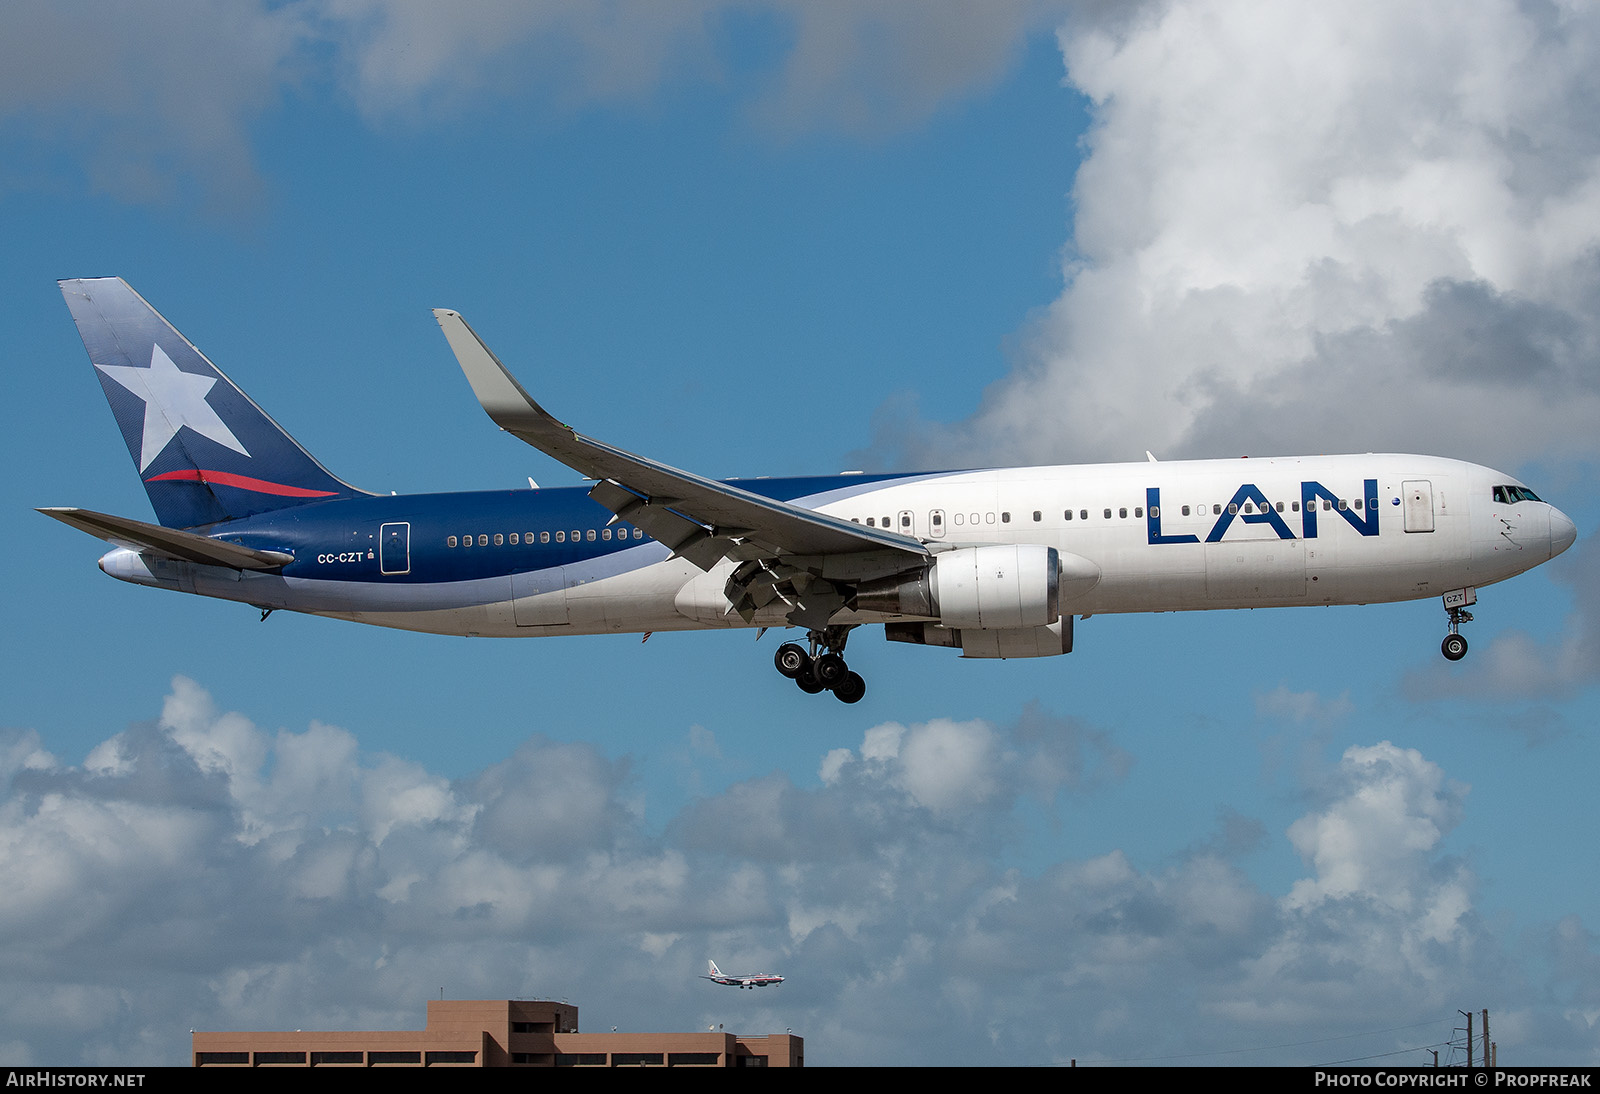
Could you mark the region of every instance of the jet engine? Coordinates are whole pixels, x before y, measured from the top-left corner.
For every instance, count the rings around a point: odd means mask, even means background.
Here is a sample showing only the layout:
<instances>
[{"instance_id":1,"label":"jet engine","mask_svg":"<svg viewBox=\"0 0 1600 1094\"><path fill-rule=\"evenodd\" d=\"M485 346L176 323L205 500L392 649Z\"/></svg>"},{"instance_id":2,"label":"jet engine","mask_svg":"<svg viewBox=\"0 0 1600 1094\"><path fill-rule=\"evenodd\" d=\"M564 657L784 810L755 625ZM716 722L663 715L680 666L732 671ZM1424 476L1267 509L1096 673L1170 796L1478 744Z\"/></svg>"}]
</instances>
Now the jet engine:
<instances>
[{"instance_id":1,"label":"jet engine","mask_svg":"<svg viewBox=\"0 0 1600 1094\"><path fill-rule=\"evenodd\" d=\"M1041 545L1019 544L962 548L940 553L927 567L858 585L851 606L855 611L934 618L948 628L1007 630L1048 626L1060 618L1060 558L1056 549Z\"/></svg>"}]
</instances>

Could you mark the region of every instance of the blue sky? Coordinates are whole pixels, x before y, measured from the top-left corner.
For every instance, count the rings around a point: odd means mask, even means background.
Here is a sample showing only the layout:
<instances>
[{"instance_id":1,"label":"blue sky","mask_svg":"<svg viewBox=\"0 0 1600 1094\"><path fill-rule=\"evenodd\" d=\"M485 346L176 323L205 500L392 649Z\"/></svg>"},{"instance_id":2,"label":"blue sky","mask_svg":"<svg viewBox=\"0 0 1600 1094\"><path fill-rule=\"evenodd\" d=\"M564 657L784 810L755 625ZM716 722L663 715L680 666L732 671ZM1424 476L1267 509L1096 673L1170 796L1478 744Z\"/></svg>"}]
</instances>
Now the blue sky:
<instances>
[{"instance_id":1,"label":"blue sky","mask_svg":"<svg viewBox=\"0 0 1600 1094\"><path fill-rule=\"evenodd\" d=\"M791 1029L807 1035L809 1061L1329 1063L1447 1041L1458 1009L1489 1008L1506 1062L1595 1062L1600 972L1592 794L1600 584L1596 570L1600 209L1593 85L1600 21L1579 8L1481 4L1469 18L1380 6L1338 23L1315 4L1052 5L470 5L446 21L425 4L304 2L215 8L11 5L0 40L0 274L12 337L4 521L13 552L0 741L0 1058L8 1063L182 1063L190 1028L408 1027L429 996L559 995L579 1003L585 1027ZM1436 602L1328 610L1093 618L1066 659L986 664L858 636L850 653L872 689L857 707L808 698L777 676L751 633L493 642L396 633L123 587L95 571L96 543L30 511L49 504L149 515L54 279L122 275L336 473L364 488L402 492L572 483L575 475L496 430L472 399L428 310L458 308L543 402L590 434L710 475L1331 451L1414 450L1485 462L1517 474L1578 521L1580 542L1557 562L1482 594L1466 662L1438 658L1445 617ZM725 969L784 972L779 990L722 993L694 978L710 955Z\"/></svg>"}]
</instances>

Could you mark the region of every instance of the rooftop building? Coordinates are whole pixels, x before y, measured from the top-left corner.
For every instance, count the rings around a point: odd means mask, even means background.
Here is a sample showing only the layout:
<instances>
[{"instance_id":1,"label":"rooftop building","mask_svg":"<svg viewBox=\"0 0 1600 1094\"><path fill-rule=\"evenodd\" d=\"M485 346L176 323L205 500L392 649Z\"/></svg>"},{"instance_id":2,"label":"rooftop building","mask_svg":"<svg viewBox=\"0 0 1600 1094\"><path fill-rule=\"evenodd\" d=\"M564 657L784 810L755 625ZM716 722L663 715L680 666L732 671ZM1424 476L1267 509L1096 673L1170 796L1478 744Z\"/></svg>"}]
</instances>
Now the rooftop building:
<instances>
[{"instance_id":1,"label":"rooftop building","mask_svg":"<svg viewBox=\"0 0 1600 1094\"><path fill-rule=\"evenodd\" d=\"M611 1066L803 1067L803 1038L789 1034L749 1037L719 1032L687 1033L578 1033L578 1007L562 1002L535 1000L428 1001L426 1028L420 1031L321 1031L193 1032L191 1057L196 1067L404 1067Z\"/></svg>"}]
</instances>

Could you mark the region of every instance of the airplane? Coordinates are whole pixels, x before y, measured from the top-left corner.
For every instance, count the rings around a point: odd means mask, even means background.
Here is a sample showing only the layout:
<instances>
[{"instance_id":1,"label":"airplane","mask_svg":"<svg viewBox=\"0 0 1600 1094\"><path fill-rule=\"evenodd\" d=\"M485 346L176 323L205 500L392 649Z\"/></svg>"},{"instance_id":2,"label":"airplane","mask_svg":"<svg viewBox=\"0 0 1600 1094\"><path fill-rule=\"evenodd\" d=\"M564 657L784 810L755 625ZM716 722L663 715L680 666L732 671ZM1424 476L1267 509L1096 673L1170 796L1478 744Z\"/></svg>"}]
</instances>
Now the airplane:
<instances>
[{"instance_id":1,"label":"airplane","mask_svg":"<svg viewBox=\"0 0 1600 1094\"><path fill-rule=\"evenodd\" d=\"M699 978L707 979L719 985L753 989L783 983L786 978L775 974L760 974L752 976L732 976L721 973L713 959L708 961L709 974Z\"/></svg>"},{"instance_id":2,"label":"airplane","mask_svg":"<svg viewBox=\"0 0 1600 1094\"><path fill-rule=\"evenodd\" d=\"M744 628L801 628L807 645L788 640L775 651L775 668L806 692L858 703L867 685L842 657L852 631L880 625L887 640L955 650L971 659L1065 655L1073 649L1074 619L1096 614L1378 603L1441 597L1448 619L1442 655L1459 661L1478 588L1511 578L1565 551L1577 538L1573 522L1511 475L1454 459L1402 454L1330 455L1132 463L712 481L594 439L557 420L533 399L455 310L433 313L482 408L499 427L593 481L585 486L398 496L367 493L332 475L121 278L63 280L59 284L155 512L157 524L73 507L38 510L112 544L99 569L122 581L251 604L263 614L287 610L415 631L468 636L546 636Z\"/></svg>"}]
</instances>

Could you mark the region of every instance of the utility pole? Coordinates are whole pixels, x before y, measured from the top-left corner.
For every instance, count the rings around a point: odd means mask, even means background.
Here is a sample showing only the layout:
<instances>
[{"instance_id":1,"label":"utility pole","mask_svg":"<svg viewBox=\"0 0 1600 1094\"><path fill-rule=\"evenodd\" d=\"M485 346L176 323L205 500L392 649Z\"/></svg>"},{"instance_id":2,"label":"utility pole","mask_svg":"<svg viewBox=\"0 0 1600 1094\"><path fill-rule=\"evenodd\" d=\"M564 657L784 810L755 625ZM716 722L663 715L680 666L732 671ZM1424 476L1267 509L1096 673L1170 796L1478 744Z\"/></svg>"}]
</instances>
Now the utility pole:
<instances>
[{"instance_id":1,"label":"utility pole","mask_svg":"<svg viewBox=\"0 0 1600 1094\"><path fill-rule=\"evenodd\" d=\"M1458 1010L1458 1012L1464 1015L1467 1020L1466 1030L1467 1038L1466 1044L1467 1056L1467 1061L1466 1065L1469 1069L1474 1066L1473 1031L1473 1014L1469 1012Z\"/></svg>"},{"instance_id":2,"label":"utility pole","mask_svg":"<svg viewBox=\"0 0 1600 1094\"><path fill-rule=\"evenodd\" d=\"M1483 1053L1484 1065L1488 1067L1495 1067L1497 1062L1493 1057L1497 1054L1490 1039L1489 1024L1489 1010L1485 1007L1482 1011L1482 1041L1484 1049Z\"/></svg>"}]
</instances>

